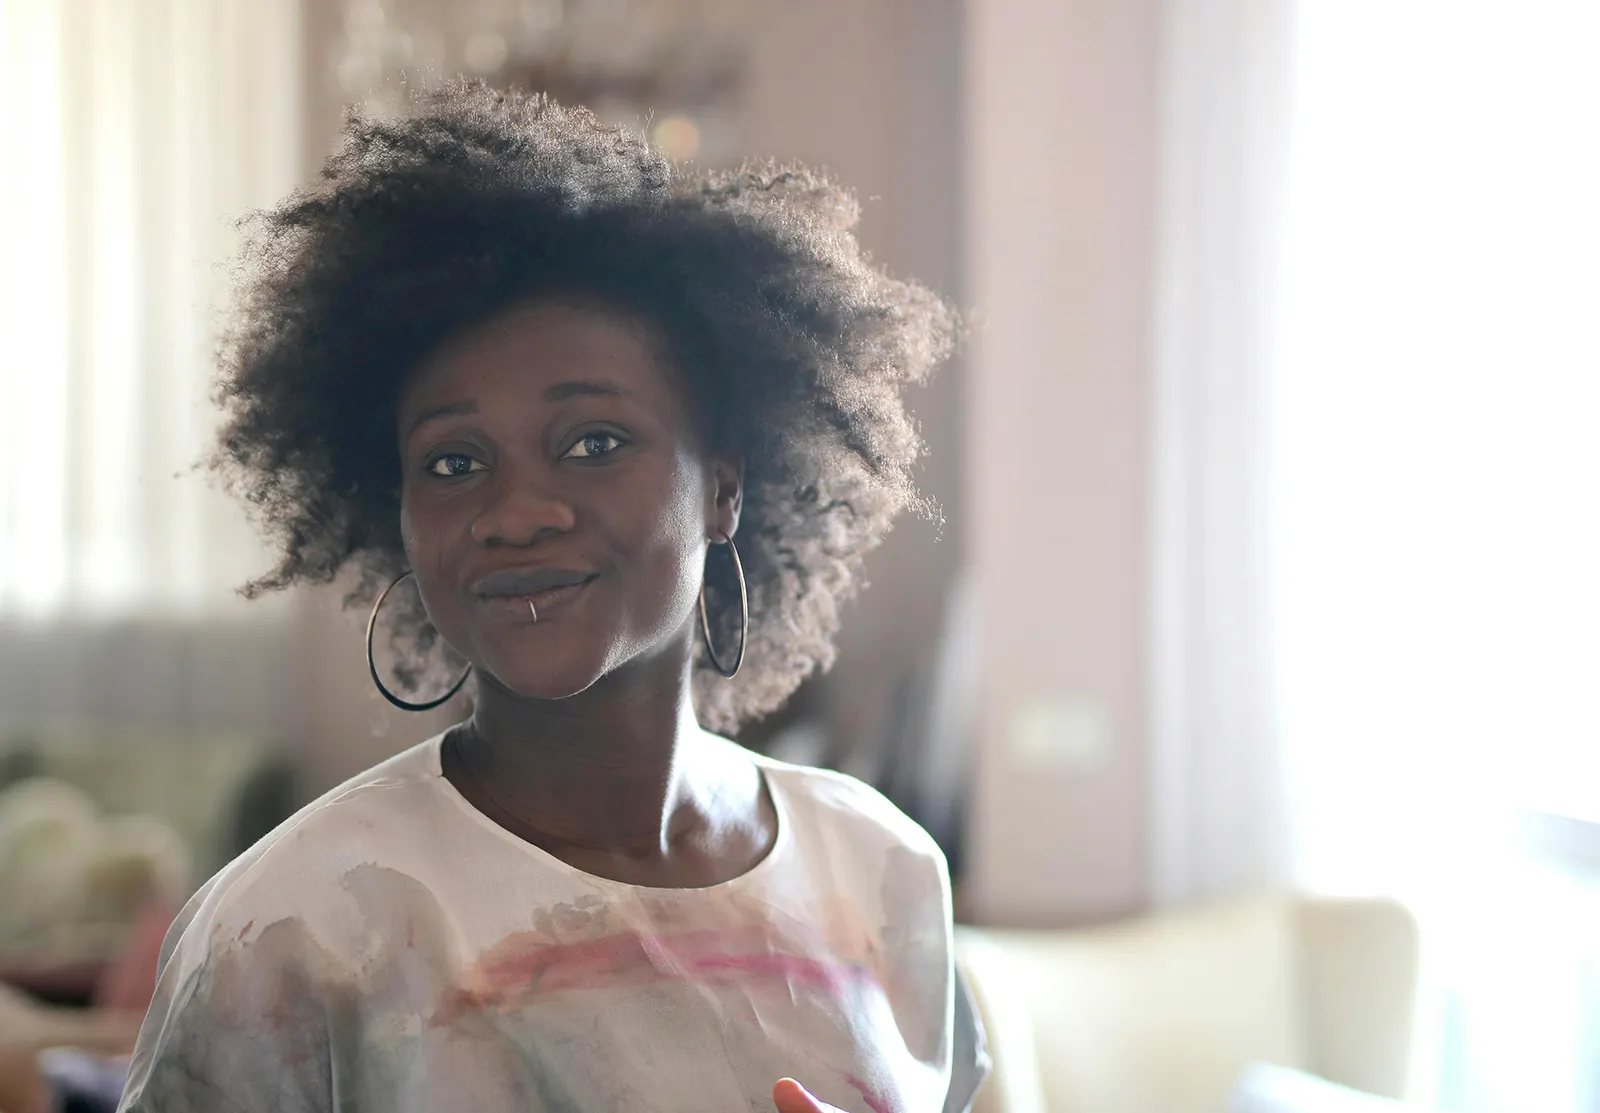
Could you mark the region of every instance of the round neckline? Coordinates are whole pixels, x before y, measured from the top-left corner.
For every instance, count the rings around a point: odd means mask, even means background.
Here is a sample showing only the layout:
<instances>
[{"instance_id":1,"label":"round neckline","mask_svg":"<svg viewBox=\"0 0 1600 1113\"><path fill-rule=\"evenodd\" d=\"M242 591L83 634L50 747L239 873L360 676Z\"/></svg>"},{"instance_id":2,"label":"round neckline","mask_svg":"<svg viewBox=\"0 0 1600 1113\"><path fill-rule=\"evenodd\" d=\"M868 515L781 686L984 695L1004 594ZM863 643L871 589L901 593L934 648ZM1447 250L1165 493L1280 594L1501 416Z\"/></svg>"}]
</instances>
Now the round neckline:
<instances>
[{"instance_id":1,"label":"round neckline","mask_svg":"<svg viewBox=\"0 0 1600 1113\"><path fill-rule=\"evenodd\" d=\"M740 748L755 765L761 785L773 808L776 830L772 845L758 861L742 873L713 885L684 887L666 887L642 885L606 877L583 870L519 836L493 820L464 796L443 772L441 748L448 731L444 731L425 742L428 770L445 796L477 825L531 858L575 880L616 890L653 896L707 894L725 891L754 882L771 870L789 843L790 817L772 769L760 754ZM738 744L716 735L710 735L725 745L734 746Z\"/></svg>"}]
</instances>

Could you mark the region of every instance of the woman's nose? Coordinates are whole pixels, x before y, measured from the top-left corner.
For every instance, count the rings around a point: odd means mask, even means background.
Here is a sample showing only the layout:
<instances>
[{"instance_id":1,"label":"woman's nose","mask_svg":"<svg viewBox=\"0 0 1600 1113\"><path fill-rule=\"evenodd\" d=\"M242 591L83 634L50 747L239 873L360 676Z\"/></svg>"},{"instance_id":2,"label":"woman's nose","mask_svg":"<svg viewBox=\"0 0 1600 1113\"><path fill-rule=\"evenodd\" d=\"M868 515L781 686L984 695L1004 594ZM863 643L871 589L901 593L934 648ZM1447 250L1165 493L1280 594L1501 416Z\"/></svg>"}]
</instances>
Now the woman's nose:
<instances>
[{"instance_id":1,"label":"woman's nose","mask_svg":"<svg viewBox=\"0 0 1600 1113\"><path fill-rule=\"evenodd\" d=\"M470 524L471 537L480 544L523 546L532 544L549 535L570 531L575 523L575 511L570 502L533 477L523 476L506 476L505 481L491 485L490 498Z\"/></svg>"}]
</instances>

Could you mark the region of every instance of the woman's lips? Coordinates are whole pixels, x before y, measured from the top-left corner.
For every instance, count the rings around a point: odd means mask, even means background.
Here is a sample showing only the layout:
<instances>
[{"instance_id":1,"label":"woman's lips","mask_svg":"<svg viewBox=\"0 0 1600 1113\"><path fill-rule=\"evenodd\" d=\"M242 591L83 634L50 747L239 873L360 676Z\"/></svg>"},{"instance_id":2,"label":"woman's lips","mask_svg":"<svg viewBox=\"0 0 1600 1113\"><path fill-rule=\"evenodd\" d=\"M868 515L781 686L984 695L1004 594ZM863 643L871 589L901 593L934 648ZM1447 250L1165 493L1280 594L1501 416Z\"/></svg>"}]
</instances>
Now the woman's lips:
<instances>
[{"instance_id":1,"label":"woman's lips","mask_svg":"<svg viewBox=\"0 0 1600 1113\"><path fill-rule=\"evenodd\" d=\"M581 583L552 588L525 594L500 594L479 596L480 603L493 614L510 621L518 621L529 624L534 623L533 612L537 612L538 620L542 622L548 615L558 613L581 595L596 578L591 577Z\"/></svg>"}]
</instances>

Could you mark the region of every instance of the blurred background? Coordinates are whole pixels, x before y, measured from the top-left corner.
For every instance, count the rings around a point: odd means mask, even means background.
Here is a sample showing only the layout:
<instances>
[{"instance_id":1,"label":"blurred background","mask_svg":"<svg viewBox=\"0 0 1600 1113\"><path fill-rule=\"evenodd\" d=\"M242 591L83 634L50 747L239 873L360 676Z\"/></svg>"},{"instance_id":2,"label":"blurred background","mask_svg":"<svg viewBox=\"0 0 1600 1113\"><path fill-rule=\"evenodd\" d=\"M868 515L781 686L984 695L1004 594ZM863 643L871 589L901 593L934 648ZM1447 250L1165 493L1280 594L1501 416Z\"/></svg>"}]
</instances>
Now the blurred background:
<instances>
[{"instance_id":1,"label":"blurred background","mask_svg":"<svg viewBox=\"0 0 1600 1113\"><path fill-rule=\"evenodd\" d=\"M1450 1113L1600 1111L1600 65L1600 4L1577 0L0 0L0 634L0 974L39 997L82 1002L146 922L303 802L451 720L392 712L366 679L360 621L341 609L342 585L246 604L232 590L267 565L243 515L196 470L215 420L207 392L238 218L314 176L346 106L461 73L579 101L706 166L770 155L824 164L862 198L861 239L887 268L930 285L974 314L970 343L913 401L931 450L921 476L945 518L902 523L869 564L871 586L846 620L839 665L742 740L783 757L842 768L878 785L942 842L957 880L957 916L986 941L1052 939L1094 964L1109 940L1243 901L1399 901L1420 928L1421 949L1394 972L1357 946L1333 980L1403 984L1382 1079L1361 1085ZM1042 1064L1004 1108L1156 1108L1076 1099L1086 1069L1139 1060L1098 1041L1050 1043L1078 1011L1072 985L1038 975L1059 999L986 1005L1011 1078L1024 1045ZM1247 1053L1355 1085L1364 1079L1318 1056L1332 1013L1245 1014ZM1151 1069L1193 1077L1220 1021L1202 1009L1197 1023L1143 1034ZM1151 1017L1185 994L1189 973L1156 948ZM1241 985L1271 946L1238 943ZM1314 997L1294 959L1279 993ZM1057 1018L1015 1037L1005 1015ZM1202 1108L1198 1081L1166 1108Z\"/></svg>"}]
</instances>

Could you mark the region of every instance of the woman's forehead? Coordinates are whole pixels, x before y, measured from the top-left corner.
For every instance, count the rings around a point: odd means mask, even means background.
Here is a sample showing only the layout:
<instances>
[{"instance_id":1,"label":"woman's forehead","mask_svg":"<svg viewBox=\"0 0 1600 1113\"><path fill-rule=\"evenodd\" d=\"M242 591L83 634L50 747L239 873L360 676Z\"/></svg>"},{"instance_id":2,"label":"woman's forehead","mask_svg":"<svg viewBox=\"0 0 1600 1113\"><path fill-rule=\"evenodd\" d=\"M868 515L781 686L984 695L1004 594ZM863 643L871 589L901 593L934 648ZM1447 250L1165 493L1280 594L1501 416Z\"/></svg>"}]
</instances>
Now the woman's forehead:
<instances>
[{"instance_id":1,"label":"woman's forehead","mask_svg":"<svg viewBox=\"0 0 1600 1113\"><path fill-rule=\"evenodd\" d=\"M594 300L563 297L525 301L454 335L426 358L408 378L400 400L401 414L466 398L560 401L587 394L608 394L628 398L641 405L687 415L687 398L682 376L670 358L663 334L645 318Z\"/></svg>"}]
</instances>

